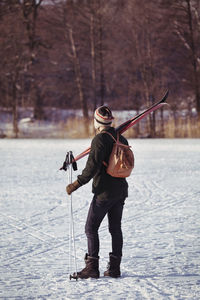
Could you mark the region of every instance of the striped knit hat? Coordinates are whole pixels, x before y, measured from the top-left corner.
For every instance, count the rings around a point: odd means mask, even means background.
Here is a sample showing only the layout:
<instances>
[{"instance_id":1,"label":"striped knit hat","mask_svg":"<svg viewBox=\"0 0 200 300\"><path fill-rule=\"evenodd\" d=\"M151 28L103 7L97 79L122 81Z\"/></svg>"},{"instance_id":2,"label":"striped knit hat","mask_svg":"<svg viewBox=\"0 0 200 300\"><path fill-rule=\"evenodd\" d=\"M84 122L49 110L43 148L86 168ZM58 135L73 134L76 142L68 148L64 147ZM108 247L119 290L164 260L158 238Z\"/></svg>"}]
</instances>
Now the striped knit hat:
<instances>
[{"instance_id":1,"label":"striped knit hat","mask_svg":"<svg viewBox=\"0 0 200 300\"><path fill-rule=\"evenodd\" d=\"M95 121L100 125L98 126L110 126L112 122L112 121L114 118L112 115L112 113L110 109L106 106L101 106L95 110L94 117Z\"/></svg>"}]
</instances>

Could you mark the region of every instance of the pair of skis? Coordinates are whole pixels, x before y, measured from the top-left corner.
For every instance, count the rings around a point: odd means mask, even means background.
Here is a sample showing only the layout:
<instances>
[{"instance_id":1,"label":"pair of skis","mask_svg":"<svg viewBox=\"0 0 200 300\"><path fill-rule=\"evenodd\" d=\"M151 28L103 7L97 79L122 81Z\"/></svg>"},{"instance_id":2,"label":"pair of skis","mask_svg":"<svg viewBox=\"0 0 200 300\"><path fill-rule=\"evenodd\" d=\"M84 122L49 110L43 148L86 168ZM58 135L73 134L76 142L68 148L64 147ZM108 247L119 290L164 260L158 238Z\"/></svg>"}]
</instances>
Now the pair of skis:
<instances>
[{"instance_id":1,"label":"pair of skis","mask_svg":"<svg viewBox=\"0 0 200 300\"><path fill-rule=\"evenodd\" d=\"M156 103L138 115L128 120L117 127L116 130L118 132L121 134L128 130L128 129L134 125L142 119L152 112L153 112L167 104L166 102L165 102L168 96L169 92L170 91L167 91L161 100ZM74 158L74 162L76 162L82 158L89 154L91 148L89 147L84 151Z\"/></svg>"}]
</instances>

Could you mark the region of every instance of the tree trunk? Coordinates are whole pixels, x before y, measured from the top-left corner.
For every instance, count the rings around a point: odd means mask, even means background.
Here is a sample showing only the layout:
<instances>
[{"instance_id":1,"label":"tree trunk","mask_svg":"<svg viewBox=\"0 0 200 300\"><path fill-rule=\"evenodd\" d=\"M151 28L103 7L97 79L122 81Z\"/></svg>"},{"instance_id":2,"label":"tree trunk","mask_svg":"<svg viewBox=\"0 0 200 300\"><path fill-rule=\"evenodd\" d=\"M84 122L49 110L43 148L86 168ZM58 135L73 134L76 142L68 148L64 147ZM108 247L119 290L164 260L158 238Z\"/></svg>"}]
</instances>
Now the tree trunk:
<instances>
[{"instance_id":1,"label":"tree trunk","mask_svg":"<svg viewBox=\"0 0 200 300\"><path fill-rule=\"evenodd\" d=\"M87 102L83 94L82 81L79 59L77 55L76 45L75 44L73 35L73 31L69 24L68 25L68 29L71 46L73 57L74 68L75 72L76 82L79 94L79 98L83 114L85 131L86 134L89 135L88 112Z\"/></svg>"},{"instance_id":2,"label":"tree trunk","mask_svg":"<svg viewBox=\"0 0 200 300\"><path fill-rule=\"evenodd\" d=\"M103 29L102 24L101 7L101 0L98 1L99 9L98 17L99 37L99 48L100 66L100 85L101 105L105 104L104 103L105 93L105 79L104 70L103 47Z\"/></svg>"},{"instance_id":3,"label":"tree trunk","mask_svg":"<svg viewBox=\"0 0 200 300\"><path fill-rule=\"evenodd\" d=\"M15 80L12 84L12 107L13 123L13 129L14 137L17 138L18 138L19 129L18 128L18 119L17 102L17 95L16 84Z\"/></svg>"},{"instance_id":4,"label":"tree trunk","mask_svg":"<svg viewBox=\"0 0 200 300\"><path fill-rule=\"evenodd\" d=\"M29 58L29 62L26 64L26 68L30 68L32 72L31 76L33 81L31 85L32 85L32 90L34 91L33 93L35 97L33 97L34 115L35 119L42 119L44 114L43 111L43 102L41 97L40 94L39 86L37 80L37 75L33 73L35 73L36 69L34 62L36 61L39 47L40 45L36 37L36 29L38 14L38 10L43 0L23 0L21 6L22 4L22 11L23 15L24 23L26 27L26 32L28 40Z\"/></svg>"},{"instance_id":5,"label":"tree trunk","mask_svg":"<svg viewBox=\"0 0 200 300\"><path fill-rule=\"evenodd\" d=\"M41 93L39 87L34 86L35 93L34 94L35 97L34 102L34 117L36 120L40 120L44 119L45 115L44 114L43 103L43 99L41 95Z\"/></svg>"},{"instance_id":6,"label":"tree trunk","mask_svg":"<svg viewBox=\"0 0 200 300\"><path fill-rule=\"evenodd\" d=\"M94 32L94 15L95 14L91 13L90 24L90 32L91 50L91 57L92 75L92 82L93 92L94 110L95 110L97 106L96 91L96 60L95 49Z\"/></svg>"},{"instance_id":7,"label":"tree trunk","mask_svg":"<svg viewBox=\"0 0 200 300\"><path fill-rule=\"evenodd\" d=\"M161 117L160 115L161 119L160 121L161 123L161 128L160 137L163 138L165 137L164 124L164 112L162 107L161 110Z\"/></svg>"},{"instance_id":8,"label":"tree trunk","mask_svg":"<svg viewBox=\"0 0 200 300\"><path fill-rule=\"evenodd\" d=\"M192 16L191 5L191 1L189 0L185 0L187 4L188 23L190 34L190 39L192 55L192 62L194 73L194 84L196 103L196 107L198 115L199 121L200 119L200 96L199 81L199 77L197 65L197 55L195 43L194 38L194 33Z\"/></svg>"}]
</instances>

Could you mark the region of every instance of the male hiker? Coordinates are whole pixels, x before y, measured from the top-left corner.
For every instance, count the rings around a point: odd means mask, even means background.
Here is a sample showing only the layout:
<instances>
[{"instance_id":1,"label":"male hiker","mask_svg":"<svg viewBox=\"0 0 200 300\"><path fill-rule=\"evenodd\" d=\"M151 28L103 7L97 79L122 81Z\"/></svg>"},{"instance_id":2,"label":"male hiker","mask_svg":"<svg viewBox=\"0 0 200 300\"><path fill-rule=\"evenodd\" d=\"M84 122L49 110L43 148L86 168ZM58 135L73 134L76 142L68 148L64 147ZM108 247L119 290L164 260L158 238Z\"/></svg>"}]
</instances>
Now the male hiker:
<instances>
[{"instance_id":1,"label":"male hiker","mask_svg":"<svg viewBox=\"0 0 200 300\"><path fill-rule=\"evenodd\" d=\"M94 114L94 125L97 134L92 140L90 153L85 167L81 175L77 176L77 180L66 187L67 192L69 195L81 186L93 179L92 191L94 194L88 213L85 229L88 245L88 252L85 256L85 261L86 265L84 269L77 273L77 277L82 279L93 278L99 278L99 239L98 230L102 221L107 213L108 218L109 230L112 238L112 251L109 255L108 269L104 272L104 276L117 277L121 275L120 270L120 266L122 254L123 239L121 227L121 222L124 203L125 199L128 195L128 185L126 179L124 178L110 176L106 171L106 166L108 163L110 155L112 151L114 142L113 137L117 140L117 133L111 125L114 118L113 118L111 110L106 106L102 106L97 108ZM128 145L127 140L121 135L119 135L119 141L123 144Z\"/></svg>"}]
</instances>

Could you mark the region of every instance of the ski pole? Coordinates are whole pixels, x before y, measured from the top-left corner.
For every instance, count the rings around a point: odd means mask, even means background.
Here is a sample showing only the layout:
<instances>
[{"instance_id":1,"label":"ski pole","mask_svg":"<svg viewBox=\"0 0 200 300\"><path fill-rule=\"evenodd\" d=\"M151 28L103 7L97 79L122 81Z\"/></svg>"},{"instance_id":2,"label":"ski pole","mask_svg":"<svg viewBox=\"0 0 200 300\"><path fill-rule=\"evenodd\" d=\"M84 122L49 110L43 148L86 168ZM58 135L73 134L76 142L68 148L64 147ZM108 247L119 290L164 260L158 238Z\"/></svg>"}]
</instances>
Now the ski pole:
<instances>
[{"instance_id":1,"label":"ski pole","mask_svg":"<svg viewBox=\"0 0 200 300\"><path fill-rule=\"evenodd\" d=\"M73 254L74 258L75 273L72 277L72 275L70 275L70 281L73 277L74 278L77 280L77 266L76 253L75 236L74 224L73 211L73 207L72 202L73 204L72 197L72 193L70 196L70 220L71 226L70 224L71 230L71 239L73 243L74 255ZM71 164L70 171L70 183L72 183L72 172L73 168L72 163L74 159L72 152L71 150L69 153L70 158L69 159Z\"/></svg>"},{"instance_id":2,"label":"ski pole","mask_svg":"<svg viewBox=\"0 0 200 300\"><path fill-rule=\"evenodd\" d=\"M69 276L70 280L72 279L72 278L77 280L77 267L76 250L75 239L74 220L73 216L72 193L70 196L70 201L69 220L69 273L71 272L72 268L72 245L73 243L74 254L73 252L74 260L75 272L74 274ZM62 170L67 171L68 169L68 183L71 184L72 182L72 173L73 169L75 172L77 169L77 164L74 159L74 157L71 150L70 152L67 152L65 160L63 163L63 166L59 169Z\"/></svg>"},{"instance_id":3,"label":"ski pole","mask_svg":"<svg viewBox=\"0 0 200 300\"><path fill-rule=\"evenodd\" d=\"M72 219L71 214L72 216L72 211L71 207L72 203L71 205L72 199L70 195L70 199L69 214L69 274L71 273L72 267L72 258L71 254L72 246L72 221L71 221ZM70 184L72 182L70 174L71 174L71 171L69 166L68 173L68 184ZM66 157L69 162L69 151L66 156Z\"/></svg>"}]
</instances>

